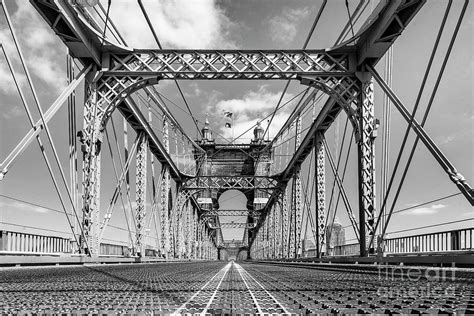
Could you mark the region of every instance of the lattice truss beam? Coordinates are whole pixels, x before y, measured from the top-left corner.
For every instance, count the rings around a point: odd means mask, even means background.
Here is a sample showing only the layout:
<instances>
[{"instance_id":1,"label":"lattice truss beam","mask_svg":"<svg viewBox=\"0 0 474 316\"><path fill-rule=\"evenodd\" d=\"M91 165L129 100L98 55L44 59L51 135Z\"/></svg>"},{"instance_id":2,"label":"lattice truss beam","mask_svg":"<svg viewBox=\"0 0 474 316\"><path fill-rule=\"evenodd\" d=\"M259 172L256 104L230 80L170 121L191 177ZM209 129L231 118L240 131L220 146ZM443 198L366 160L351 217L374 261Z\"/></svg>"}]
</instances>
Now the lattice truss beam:
<instances>
[{"instance_id":1,"label":"lattice truss beam","mask_svg":"<svg viewBox=\"0 0 474 316\"><path fill-rule=\"evenodd\" d=\"M260 216L261 212L257 211L247 210L226 210L222 209L212 210L204 210L203 208L202 212L202 216L206 217L219 216L245 216L256 217Z\"/></svg>"},{"instance_id":2,"label":"lattice truss beam","mask_svg":"<svg viewBox=\"0 0 474 316\"><path fill-rule=\"evenodd\" d=\"M201 176L186 180L183 184L183 189L196 191L200 190L215 189L234 189L243 190L254 189L270 191L276 189L278 186L278 181L274 179L264 176Z\"/></svg>"},{"instance_id":3,"label":"lattice truss beam","mask_svg":"<svg viewBox=\"0 0 474 316\"><path fill-rule=\"evenodd\" d=\"M303 74L323 76L333 76L344 75L350 72L350 54L346 52L334 52L322 50L307 50L303 51L293 50L205 50L136 50L131 53L123 54L111 54L106 57L108 70L104 72L104 76L111 77L125 78L131 82L155 75L161 79L295 79L299 75Z\"/></svg>"},{"instance_id":4,"label":"lattice truss beam","mask_svg":"<svg viewBox=\"0 0 474 316\"><path fill-rule=\"evenodd\" d=\"M216 255L216 239L211 239L212 229L205 222L206 215L199 217L196 207L189 203L192 194L200 190L215 189L251 189L269 198L264 214L266 220L244 224L245 234L253 236L252 250L261 249L260 255L267 258L274 256L295 257L301 249L302 210L300 172L301 165L314 145L317 132L322 133L328 128L342 109L347 113L354 128L358 145L359 183L360 199L359 203L361 254L365 252L366 234L374 235L375 201L374 124L373 83L363 70L378 61L425 2L417 0L411 1L398 0L382 2L377 8L375 13L350 45L331 50L132 50L104 43L91 28L86 11L76 12L67 2L31 0L47 21L73 52L80 51L80 60L89 66L92 60L95 70L86 77L84 116L84 131L85 141L83 193L84 233L83 247L95 253L100 243L98 217L100 205L101 154L100 147L104 131L113 112L118 109L140 136L136 146L137 175L136 184L137 206L135 216L137 222L136 245L141 250L143 238L143 219L146 215L146 147L162 162L162 177L159 197L161 210L161 246L164 253L175 256L210 258ZM153 93L148 87L164 79L255 80L293 79L322 91L330 97L318 115L306 130L293 117L272 142L273 150L286 143L289 137L295 136L295 154L271 174L263 174L251 177L196 177L196 170L189 171L176 165L170 154L168 126L159 139L131 97L134 92L143 89L153 100ZM321 224L324 206L324 151L319 150L317 161L317 214L318 242L322 247L321 231L326 228ZM166 127L170 121L172 130L178 127L172 116L164 109ZM175 179L179 189L171 195L171 178ZM187 146L195 151L200 149L189 138ZM290 180L292 194L288 194L286 185ZM281 243L271 243L271 239L279 240L281 236ZM218 228L227 223L219 223Z\"/></svg>"}]
</instances>

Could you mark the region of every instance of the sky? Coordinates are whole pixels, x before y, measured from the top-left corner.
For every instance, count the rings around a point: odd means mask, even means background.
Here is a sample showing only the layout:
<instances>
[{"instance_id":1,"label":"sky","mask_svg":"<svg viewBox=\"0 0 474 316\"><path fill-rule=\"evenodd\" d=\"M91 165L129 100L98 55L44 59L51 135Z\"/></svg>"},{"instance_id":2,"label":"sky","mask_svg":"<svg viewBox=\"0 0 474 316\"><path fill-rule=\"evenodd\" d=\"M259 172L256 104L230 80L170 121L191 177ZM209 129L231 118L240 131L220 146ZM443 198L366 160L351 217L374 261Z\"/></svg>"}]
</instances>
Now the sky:
<instances>
[{"instance_id":1,"label":"sky","mask_svg":"<svg viewBox=\"0 0 474 316\"><path fill-rule=\"evenodd\" d=\"M150 1L144 2L163 48L228 49L301 49L322 1L245 0L237 1L192 0ZM470 3L428 118L426 130L442 151L472 185L474 180L473 159L473 65L473 11ZM33 142L19 158L0 183L0 229L67 235L68 227L57 196L37 144ZM252 127L259 119L271 113L281 96L285 81L180 81L180 85L196 119L203 123L207 114L215 135L231 136L232 130L224 127L223 111L232 111L234 115L234 134L238 135L250 128L240 141L248 143ZM50 29L28 1L5 0L40 101L44 112L66 86L66 48ZM410 111L415 101L441 19L446 5L444 1L428 1L394 45L392 88ZM420 141L394 211L459 193ZM2 51L0 55L0 161L4 160L29 129L29 123ZM389 232L473 218L473 209L461 194L395 214L388 228ZM135 1L116 0L112 2L109 15L131 48L157 48ZM330 48L348 19L344 0L329 1L308 44L308 49ZM427 103L462 5L462 1L455 1L418 111L420 120ZM63 106L49 124L53 140L68 181L69 175L67 137L67 106ZM35 121L39 118L3 14L0 18L0 40L13 64ZM392 107L391 118L390 170L392 170L406 125L402 117ZM103 171L101 213L108 207L115 184L110 157L103 154ZM357 209L356 157L353 145L345 182L346 190L353 207ZM325 135L333 156L338 157L345 117L343 113ZM119 228L108 228L106 239L125 241L123 207L118 203L111 224ZM157 90L183 109L184 105L175 84L163 81L156 86ZM220 197L221 209L241 207L246 204L240 192L228 191ZM191 117L170 102L170 109L187 132L194 137L196 133ZM271 138L286 120L295 103L291 103L276 115L269 130ZM472 226L472 220L405 233L440 231ZM292 99L305 88L297 82L291 82L282 102ZM383 94L377 85L375 89L376 117L382 118ZM80 86L76 92L78 126L82 126L81 115L84 90ZM343 226L350 224L341 202L336 213ZM242 230L225 230L224 239L241 238ZM376 3L372 1L361 19L353 25L356 32ZM327 166L327 202L330 196L333 177ZM381 141L381 136L376 141L376 164L380 167ZM51 160L52 150L43 132L42 139ZM353 11L359 1L349 0L349 10ZM354 235L349 227L346 235L349 242ZM384 62L377 64L378 71L384 73ZM380 185L377 189L377 205L380 200ZM402 159L404 165L408 155L406 149ZM414 139L412 134L408 143L410 149ZM377 182L380 178L380 168L377 168ZM342 151L344 157L348 141ZM54 168L59 180L58 168ZM399 171L395 182L400 180ZM243 219L231 218L222 221Z\"/></svg>"}]
</instances>

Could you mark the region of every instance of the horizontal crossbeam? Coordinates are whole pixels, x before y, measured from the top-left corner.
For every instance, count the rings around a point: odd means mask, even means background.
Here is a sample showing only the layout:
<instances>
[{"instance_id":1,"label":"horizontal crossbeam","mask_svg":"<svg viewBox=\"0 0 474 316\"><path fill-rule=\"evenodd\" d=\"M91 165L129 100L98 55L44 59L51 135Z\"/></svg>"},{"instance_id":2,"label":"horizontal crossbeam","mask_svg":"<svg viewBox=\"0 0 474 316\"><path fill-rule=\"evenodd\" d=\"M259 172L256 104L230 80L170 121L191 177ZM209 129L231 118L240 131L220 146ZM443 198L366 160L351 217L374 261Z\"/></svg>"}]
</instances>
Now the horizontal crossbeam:
<instances>
[{"instance_id":1,"label":"horizontal crossbeam","mask_svg":"<svg viewBox=\"0 0 474 316\"><path fill-rule=\"evenodd\" d=\"M272 178L261 176L201 176L187 180L183 184L183 189L188 190L217 189L249 189L272 190L277 188L278 182Z\"/></svg>"},{"instance_id":2,"label":"horizontal crossbeam","mask_svg":"<svg viewBox=\"0 0 474 316\"><path fill-rule=\"evenodd\" d=\"M329 76L344 76L353 75L354 70L351 66L351 51L345 50L340 52L320 50L191 50L158 50L136 50L132 53L123 54L113 53L107 55L107 70L103 72L104 76L137 77L157 77L161 79L297 79L297 75L316 75L320 77Z\"/></svg>"},{"instance_id":3,"label":"horizontal crossbeam","mask_svg":"<svg viewBox=\"0 0 474 316\"><path fill-rule=\"evenodd\" d=\"M222 210L219 209L215 210L203 210L203 216L250 216L255 217L260 215L260 212L256 211L246 210Z\"/></svg>"},{"instance_id":4,"label":"horizontal crossbeam","mask_svg":"<svg viewBox=\"0 0 474 316\"><path fill-rule=\"evenodd\" d=\"M255 223L235 223L231 222L229 223L220 223L220 225L218 226L209 226L213 229L217 229L228 228L232 229L241 228L253 229L256 225Z\"/></svg>"}]
</instances>

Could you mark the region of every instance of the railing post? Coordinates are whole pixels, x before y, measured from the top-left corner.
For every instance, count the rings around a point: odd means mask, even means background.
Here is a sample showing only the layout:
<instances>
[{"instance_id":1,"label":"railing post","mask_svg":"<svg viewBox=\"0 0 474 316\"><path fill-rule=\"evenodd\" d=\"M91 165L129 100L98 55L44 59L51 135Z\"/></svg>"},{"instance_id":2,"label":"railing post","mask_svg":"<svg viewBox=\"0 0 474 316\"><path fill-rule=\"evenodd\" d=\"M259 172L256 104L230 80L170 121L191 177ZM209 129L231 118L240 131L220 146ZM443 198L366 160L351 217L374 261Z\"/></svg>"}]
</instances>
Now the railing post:
<instances>
[{"instance_id":1,"label":"railing post","mask_svg":"<svg viewBox=\"0 0 474 316\"><path fill-rule=\"evenodd\" d=\"M453 230L455 231L451 231L451 250L455 251L460 250L461 250L461 231L459 230Z\"/></svg>"}]
</instances>

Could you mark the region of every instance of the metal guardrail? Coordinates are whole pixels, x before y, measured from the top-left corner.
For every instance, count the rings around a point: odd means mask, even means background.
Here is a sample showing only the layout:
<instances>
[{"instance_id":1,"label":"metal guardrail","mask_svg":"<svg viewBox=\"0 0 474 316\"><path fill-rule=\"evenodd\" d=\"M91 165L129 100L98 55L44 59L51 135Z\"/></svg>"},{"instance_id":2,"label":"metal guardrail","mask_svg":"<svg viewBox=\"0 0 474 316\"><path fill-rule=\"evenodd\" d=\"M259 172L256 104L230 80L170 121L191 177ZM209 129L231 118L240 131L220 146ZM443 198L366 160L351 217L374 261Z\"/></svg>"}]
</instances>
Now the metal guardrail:
<instances>
[{"instance_id":1,"label":"metal guardrail","mask_svg":"<svg viewBox=\"0 0 474 316\"><path fill-rule=\"evenodd\" d=\"M471 228L464 229L423 234L411 236L386 239L384 243L384 253L388 254L409 253L442 252L455 251L468 251L473 250L473 237L474 229Z\"/></svg>"},{"instance_id":2,"label":"metal guardrail","mask_svg":"<svg viewBox=\"0 0 474 316\"><path fill-rule=\"evenodd\" d=\"M392 238L388 238L384 240L383 253L387 255L398 254L441 252L464 251L474 251L473 241L474 237L474 228L468 228L456 230L447 231ZM329 256L341 257L346 256L359 256L359 243L348 244L336 246L326 253ZM305 253L305 257L312 257L316 256L316 249L308 249Z\"/></svg>"},{"instance_id":3,"label":"metal guardrail","mask_svg":"<svg viewBox=\"0 0 474 316\"><path fill-rule=\"evenodd\" d=\"M0 230L0 255L4 254L15 255L50 255L73 254L75 242L74 240L58 236L51 236L34 234L19 232ZM101 243L100 248L100 255L105 256L111 256L130 257L132 254L128 246L108 243ZM145 255L149 257L156 257L160 254L154 249L145 249Z\"/></svg>"},{"instance_id":4,"label":"metal guardrail","mask_svg":"<svg viewBox=\"0 0 474 316\"><path fill-rule=\"evenodd\" d=\"M72 253L72 247L73 241L66 238L55 236L48 236L24 233L1 230L0 233L0 252L16 253L47 254Z\"/></svg>"}]
</instances>

